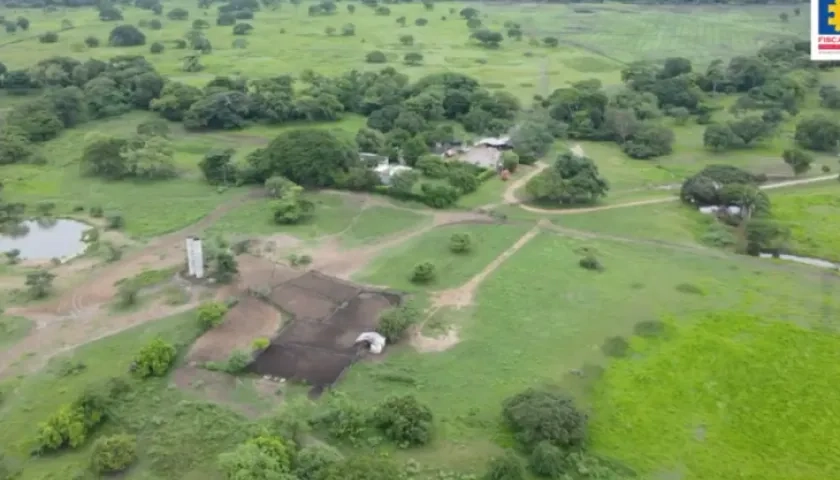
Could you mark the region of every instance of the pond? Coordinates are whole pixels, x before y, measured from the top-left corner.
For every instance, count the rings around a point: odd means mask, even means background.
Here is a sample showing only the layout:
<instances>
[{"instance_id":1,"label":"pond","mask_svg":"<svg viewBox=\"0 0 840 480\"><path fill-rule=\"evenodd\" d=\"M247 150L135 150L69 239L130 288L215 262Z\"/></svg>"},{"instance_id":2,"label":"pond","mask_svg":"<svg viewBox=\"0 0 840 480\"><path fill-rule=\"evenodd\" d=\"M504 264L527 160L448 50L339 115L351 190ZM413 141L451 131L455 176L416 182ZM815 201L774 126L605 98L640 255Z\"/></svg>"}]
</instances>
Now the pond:
<instances>
[{"instance_id":1,"label":"pond","mask_svg":"<svg viewBox=\"0 0 840 480\"><path fill-rule=\"evenodd\" d=\"M76 256L84 252L87 246L82 240L83 233L91 228L88 224L68 219L50 219L48 220L28 220L21 223L16 229L16 233L0 234L0 252L6 252L16 249L20 251L19 259L24 260L48 260L54 258L64 259Z\"/></svg>"}]
</instances>

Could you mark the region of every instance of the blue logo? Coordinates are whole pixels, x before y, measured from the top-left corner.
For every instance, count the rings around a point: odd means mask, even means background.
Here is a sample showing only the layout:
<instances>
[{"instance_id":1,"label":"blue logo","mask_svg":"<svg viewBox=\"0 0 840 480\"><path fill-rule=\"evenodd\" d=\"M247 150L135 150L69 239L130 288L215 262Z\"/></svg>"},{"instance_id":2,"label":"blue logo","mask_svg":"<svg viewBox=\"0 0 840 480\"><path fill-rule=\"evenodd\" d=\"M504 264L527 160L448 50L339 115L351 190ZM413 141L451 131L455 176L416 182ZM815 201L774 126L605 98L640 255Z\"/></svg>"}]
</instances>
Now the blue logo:
<instances>
[{"instance_id":1,"label":"blue logo","mask_svg":"<svg viewBox=\"0 0 840 480\"><path fill-rule=\"evenodd\" d=\"M820 35L840 35L840 4L834 3L838 0L816 0L818 4L818 14L817 33Z\"/></svg>"}]
</instances>

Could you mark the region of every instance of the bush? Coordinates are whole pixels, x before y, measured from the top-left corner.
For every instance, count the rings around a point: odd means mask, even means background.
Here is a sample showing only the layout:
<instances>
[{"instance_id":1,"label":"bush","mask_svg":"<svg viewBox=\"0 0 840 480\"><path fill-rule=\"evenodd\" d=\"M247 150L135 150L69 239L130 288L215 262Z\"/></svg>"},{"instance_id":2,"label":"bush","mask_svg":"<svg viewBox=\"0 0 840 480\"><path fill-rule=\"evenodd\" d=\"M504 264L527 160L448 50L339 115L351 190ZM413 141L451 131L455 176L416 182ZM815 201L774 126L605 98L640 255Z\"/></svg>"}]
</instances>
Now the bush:
<instances>
[{"instance_id":1,"label":"bush","mask_svg":"<svg viewBox=\"0 0 840 480\"><path fill-rule=\"evenodd\" d=\"M87 47L91 48L95 48L100 46L100 41L97 37L89 36L85 38L84 42Z\"/></svg>"},{"instance_id":2,"label":"bush","mask_svg":"<svg viewBox=\"0 0 840 480\"><path fill-rule=\"evenodd\" d=\"M503 404L503 416L507 424L514 432L516 439L527 448L532 448L544 441L561 448L572 448L581 446L586 438L587 416L576 408L571 398L557 393L543 390L529 389L506 400Z\"/></svg>"},{"instance_id":3,"label":"bush","mask_svg":"<svg viewBox=\"0 0 840 480\"><path fill-rule=\"evenodd\" d=\"M165 375L169 370L174 362L176 357L176 348L171 344L166 342L160 338L156 338L140 350L132 366L133 373L142 378L146 378L154 376L160 377Z\"/></svg>"},{"instance_id":4,"label":"bush","mask_svg":"<svg viewBox=\"0 0 840 480\"><path fill-rule=\"evenodd\" d=\"M109 214L106 219L106 229L116 230L120 229L124 227L125 223L124 219L122 215L117 213Z\"/></svg>"},{"instance_id":5,"label":"bush","mask_svg":"<svg viewBox=\"0 0 840 480\"><path fill-rule=\"evenodd\" d=\"M260 337L253 341L251 346L254 351L261 351L267 348L270 344L270 340L264 337Z\"/></svg>"},{"instance_id":6,"label":"bush","mask_svg":"<svg viewBox=\"0 0 840 480\"><path fill-rule=\"evenodd\" d=\"M120 472L125 470L137 459L136 438L130 435L121 434L104 437L97 440L94 445L91 460L91 467L93 471L99 474L111 474Z\"/></svg>"},{"instance_id":7,"label":"bush","mask_svg":"<svg viewBox=\"0 0 840 480\"><path fill-rule=\"evenodd\" d=\"M226 372L230 374L236 374L245 370L247 366L251 364L252 360L252 356L250 353L240 350L235 350L228 358L223 369Z\"/></svg>"},{"instance_id":8,"label":"bush","mask_svg":"<svg viewBox=\"0 0 840 480\"><path fill-rule=\"evenodd\" d=\"M368 431L370 419L369 411L360 405L341 396L332 396L325 410L312 421L314 425L323 427L332 438L342 441L347 441L353 444L357 444L364 439Z\"/></svg>"},{"instance_id":9,"label":"bush","mask_svg":"<svg viewBox=\"0 0 840 480\"><path fill-rule=\"evenodd\" d=\"M429 154L431 155L424 155L417 160L415 167L428 177L437 179L446 177L448 170L446 162L438 155Z\"/></svg>"},{"instance_id":10,"label":"bush","mask_svg":"<svg viewBox=\"0 0 840 480\"><path fill-rule=\"evenodd\" d=\"M394 442L401 448L407 448L411 446L419 446L427 444L431 439L432 422L433 418L431 410L426 406L417 401L413 395L402 396L390 398L381 403L375 411L373 417L373 421L376 427L382 432L385 437Z\"/></svg>"},{"instance_id":11,"label":"bush","mask_svg":"<svg viewBox=\"0 0 840 480\"><path fill-rule=\"evenodd\" d=\"M435 278L436 272L436 268L434 263L427 261L415 265L411 277L411 281L415 283L429 283Z\"/></svg>"},{"instance_id":12,"label":"bush","mask_svg":"<svg viewBox=\"0 0 840 480\"><path fill-rule=\"evenodd\" d=\"M529 467L536 475L548 478L559 478L564 471L565 467L565 454L561 449L548 442L540 442L531 453L529 460Z\"/></svg>"},{"instance_id":13,"label":"bush","mask_svg":"<svg viewBox=\"0 0 840 480\"><path fill-rule=\"evenodd\" d=\"M589 270L598 271L602 271L603 267L599 260L593 255L589 254L580 259L579 264L580 267Z\"/></svg>"},{"instance_id":14,"label":"bush","mask_svg":"<svg viewBox=\"0 0 840 480\"><path fill-rule=\"evenodd\" d=\"M117 47L126 47L144 45L146 41L145 35L138 29L132 25L121 25L114 28L109 35L109 45Z\"/></svg>"},{"instance_id":15,"label":"bush","mask_svg":"<svg viewBox=\"0 0 840 480\"><path fill-rule=\"evenodd\" d=\"M342 457L340 453L328 445L318 443L303 447L297 454L295 458L293 473L295 477L301 480L321 480L329 467L341 461Z\"/></svg>"},{"instance_id":16,"label":"bush","mask_svg":"<svg viewBox=\"0 0 840 480\"><path fill-rule=\"evenodd\" d=\"M502 168L512 173L516 171L519 165L519 156L515 152L511 151L504 151L501 156L502 164Z\"/></svg>"},{"instance_id":17,"label":"bush","mask_svg":"<svg viewBox=\"0 0 840 480\"><path fill-rule=\"evenodd\" d=\"M197 317L200 328L204 331L214 328L223 322L225 314L227 313L228 309L227 305L221 302L208 302L201 305L198 309Z\"/></svg>"},{"instance_id":18,"label":"bush","mask_svg":"<svg viewBox=\"0 0 840 480\"><path fill-rule=\"evenodd\" d=\"M418 320L419 312L414 308L407 305L404 305L399 307L386 310L380 315L379 322L376 331L385 337L389 343L396 343L402 339L408 328Z\"/></svg>"},{"instance_id":19,"label":"bush","mask_svg":"<svg viewBox=\"0 0 840 480\"><path fill-rule=\"evenodd\" d=\"M366 55L366 62L369 63L376 64L387 63L387 59L386 55L382 52L377 50L370 52Z\"/></svg>"},{"instance_id":20,"label":"bush","mask_svg":"<svg viewBox=\"0 0 840 480\"><path fill-rule=\"evenodd\" d=\"M450 237L449 244L449 250L454 253L458 254L467 253L471 250L472 244L472 236L468 233L455 233Z\"/></svg>"},{"instance_id":21,"label":"bush","mask_svg":"<svg viewBox=\"0 0 840 480\"><path fill-rule=\"evenodd\" d=\"M602 352L609 357L621 358L626 356L630 349L630 345L625 338L618 336L614 336L605 340L601 347Z\"/></svg>"},{"instance_id":22,"label":"bush","mask_svg":"<svg viewBox=\"0 0 840 480\"><path fill-rule=\"evenodd\" d=\"M100 218L104 215L104 211L102 207L98 206L91 206L89 210L89 215L94 218Z\"/></svg>"},{"instance_id":23,"label":"bush","mask_svg":"<svg viewBox=\"0 0 840 480\"><path fill-rule=\"evenodd\" d=\"M239 23L234 26L233 31L233 35L247 35L253 30L253 26L247 23Z\"/></svg>"},{"instance_id":24,"label":"bush","mask_svg":"<svg viewBox=\"0 0 840 480\"><path fill-rule=\"evenodd\" d=\"M503 455L491 459L488 465L488 470L484 477L485 480L524 480L525 476L525 470L521 462L514 452L508 451Z\"/></svg>"},{"instance_id":25,"label":"bush","mask_svg":"<svg viewBox=\"0 0 840 480\"><path fill-rule=\"evenodd\" d=\"M151 19L148 24L148 28L152 30L161 30L162 28L162 23L160 20L156 19Z\"/></svg>"},{"instance_id":26,"label":"bush","mask_svg":"<svg viewBox=\"0 0 840 480\"><path fill-rule=\"evenodd\" d=\"M165 49L164 45L159 42L155 42L151 44L150 48L150 52L153 54L158 54L162 53Z\"/></svg>"},{"instance_id":27,"label":"bush","mask_svg":"<svg viewBox=\"0 0 840 480\"><path fill-rule=\"evenodd\" d=\"M54 43L58 42L59 37L57 33L53 32L45 32L38 37L41 44L42 43Z\"/></svg>"}]
</instances>

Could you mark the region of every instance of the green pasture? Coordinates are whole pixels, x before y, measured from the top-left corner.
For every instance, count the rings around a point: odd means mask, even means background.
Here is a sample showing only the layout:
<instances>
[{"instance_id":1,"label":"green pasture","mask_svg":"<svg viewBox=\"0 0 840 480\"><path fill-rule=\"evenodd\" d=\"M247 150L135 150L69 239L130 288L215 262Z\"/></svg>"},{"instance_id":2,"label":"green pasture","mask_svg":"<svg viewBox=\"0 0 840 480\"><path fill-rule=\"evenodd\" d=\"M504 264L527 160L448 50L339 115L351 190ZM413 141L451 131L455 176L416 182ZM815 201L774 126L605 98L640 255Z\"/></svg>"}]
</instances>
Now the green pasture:
<instances>
[{"instance_id":1,"label":"green pasture","mask_svg":"<svg viewBox=\"0 0 840 480\"><path fill-rule=\"evenodd\" d=\"M520 42L506 38L499 49L484 49L469 39L470 31L457 13L464 5L444 3L427 12L420 3L389 5L391 16L378 16L368 7L358 4L354 14L350 14L343 3L332 16L309 17L306 5L283 4L277 11L260 11L250 23L256 28L247 38L247 49L234 49L232 26L215 26L216 9L200 10L192 3L169 3L167 7L181 6L191 12L187 21L172 21L162 15L163 29L156 31L146 28L147 46L125 48L103 47L91 49L84 45L84 38L95 35L105 46L110 30L120 23L135 23L156 18L152 12L123 6L125 22L100 22L94 9L60 9L54 12L20 9L14 13L31 19L30 31L0 34L4 62L11 68L25 68L37 60L60 54L84 58L141 53L154 62L161 73L186 82L202 84L214 76L238 73L251 77L266 77L312 69L325 74L336 74L352 69L377 69L383 66L364 63L365 54L376 49L385 52L391 66L398 66L413 78L434 72L456 70L480 79L489 88L503 88L527 98L546 89L597 76L609 85L619 83L619 72L625 62L643 59L659 60L671 56L685 56L697 61L700 67L714 59L750 53L771 39L808 32L807 15L795 16L789 6L646 6L615 4L589 5L483 5L481 18L486 27L504 32L505 21L519 22L526 35ZM203 72L187 73L181 72L182 59L188 52L172 48L172 41L183 37L195 19L205 19L212 26L204 32L214 47L213 54L202 56ZM43 32L60 30L63 19L71 22L74 28L58 32L61 40L54 44L41 44L36 37ZM415 67L402 66L402 57L409 52L421 52L425 57L423 65ZM340 32L342 25L355 24L355 37L329 36L324 31L330 26ZM159 55L149 55L148 44L162 41L168 49ZM555 48L546 48L539 43L545 36L556 36L562 44ZM399 35L414 35L414 46L401 45ZM418 17L429 20L423 28L413 24ZM790 13L789 23L781 23L779 13ZM394 20L405 16L407 25L401 28Z\"/></svg>"},{"instance_id":2,"label":"green pasture","mask_svg":"<svg viewBox=\"0 0 840 480\"><path fill-rule=\"evenodd\" d=\"M374 244L378 240L402 231L411 229L429 221L429 216L424 214L420 211L414 211L405 209L379 206L374 206L363 209L353 221L349 228L342 232L341 239L343 244L350 246L365 244Z\"/></svg>"},{"instance_id":3,"label":"green pasture","mask_svg":"<svg viewBox=\"0 0 840 480\"><path fill-rule=\"evenodd\" d=\"M435 290L456 287L470 279L509 247L528 230L529 226L511 225L464 224L437 228L383 253L372 262L366 270L356 275L358 281L376 285L385 285L402 291ZM436 265L436 279L424 285L413 284L410 279L415 264L429 260ZM469 233L472 238L472 248L470 252L462 254L456 254L449 251L449 239L455 233Z\"/></svg>"},{"instance_id":4,"label":"green pasture","mask_svg":"<svg viewBox=\"0 0 840 480\"><path fill-rule=\"evenodd\" d=\"M711 255L622 242L574 240L543 232L506 261L480 286L472 315L454 315L445 312L432 321L457 328L461 343L446 352L421 354L397 345L385 362L356 364L338 388L362 402L373 401L391 394L412 393L430 405L438 418L438 437L431 447L405 455L446 468L479 468L488 455L513 442L499 427L501 400L530 386L557 385L582 394L581 380L570 372L575 369L592 370L592 366L606 363L601 344L609 337L631 335L636 325L669 317L688 318L710 311L743 310L809 326L822 324L821 276L812 269L793 267L783 270L770 262L744 257L721 258ZM405 249L401 256L385 257L382 263L393 266L390 279L384 272L369 281L403 287L403 269L424 257L415 250ZM592 249L606 268L600 273L578 267L584 247ZM440 279L442 289L449 285L448 276ZM410 378L411 382L394 380Z\"/></svg>"},{"instance_id":5,"label":"green pasture","mask_svg":"<svg viewBox=\"0 0 840 480\"><path fill-rule=\"evenodd\" d=\"M788 191L779 189L771 194L773 216L791 229L791 250L801 255L840 261L840 221L838 221L838 208L840 208L840 183L834 182Z\"/></svg>"},{"instance_id":6,"label":"green pasture","mask_svg":"<svg viewBox=\"0 0 840 480\"><path fill-rule=\"evenodd\" d=\"M593 396L592 443L597 450L630 465L646 478L681 478L685 480L720 480L736 478L758 478L769 480L838 479L835 460L840 452L838 398L840 337L835 334L806 329L787 322L774 322L776 316L756 317L735 313L704 317L694 328L678 328L665 340L635 340L631 358L618 360L607 369Z\"/></svg>"}]
</instances>

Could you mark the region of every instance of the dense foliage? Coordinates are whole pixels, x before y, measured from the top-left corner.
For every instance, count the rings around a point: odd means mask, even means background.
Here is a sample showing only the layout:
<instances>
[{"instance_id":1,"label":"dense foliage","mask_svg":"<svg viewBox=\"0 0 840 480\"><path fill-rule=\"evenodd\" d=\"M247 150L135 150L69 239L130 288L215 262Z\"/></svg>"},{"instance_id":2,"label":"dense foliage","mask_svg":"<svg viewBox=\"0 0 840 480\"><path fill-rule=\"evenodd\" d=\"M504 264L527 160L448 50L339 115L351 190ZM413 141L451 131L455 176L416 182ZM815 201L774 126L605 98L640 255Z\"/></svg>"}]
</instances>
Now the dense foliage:
<instances>
[{"instance_id":1,"label":"dense foliage","mask_svg":"<svg viewBox=\"0 0 840 480\"><path fill-rule=\"evenodd\" d=\"M609 189L609 184L600 174L596 165L591 159L568 152L559 155L554 164L530 180L526 185L527 192L538 201L555 203L563 205L593 203L605 196Z\"/></svg>"}]
</instances>

